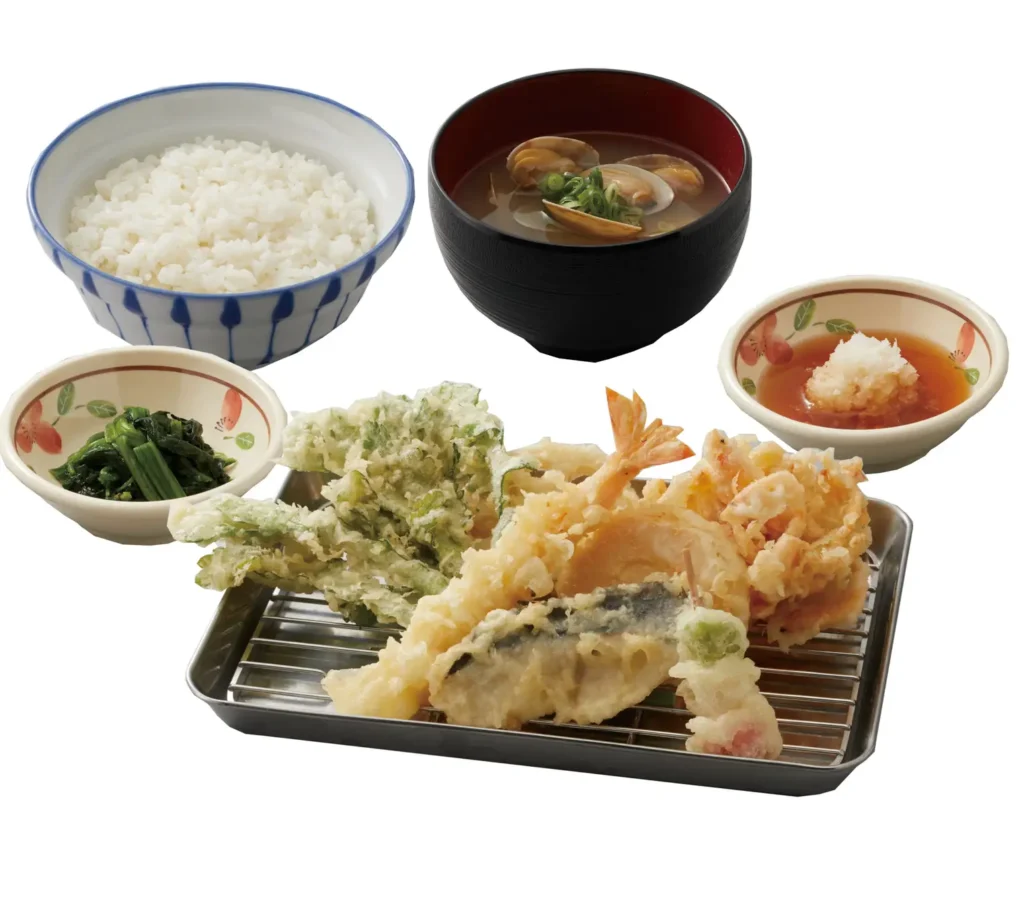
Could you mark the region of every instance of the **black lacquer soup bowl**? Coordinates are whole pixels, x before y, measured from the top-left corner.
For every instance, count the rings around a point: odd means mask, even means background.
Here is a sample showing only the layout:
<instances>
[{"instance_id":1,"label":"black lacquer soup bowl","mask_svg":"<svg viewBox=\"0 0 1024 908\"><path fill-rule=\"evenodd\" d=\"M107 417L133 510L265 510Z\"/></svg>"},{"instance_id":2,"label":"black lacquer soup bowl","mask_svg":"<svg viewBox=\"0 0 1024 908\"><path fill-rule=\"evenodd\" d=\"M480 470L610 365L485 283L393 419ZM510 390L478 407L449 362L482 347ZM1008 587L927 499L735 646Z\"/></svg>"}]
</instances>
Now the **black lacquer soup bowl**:
<instances>
[{"instance_id":1,"label":"black lacquer soup bowl","mask_svg":"<svg viewBox=\"0 0 1024 908\"><path fill-rule=\"evenodd\" d=\"M597 361L644 347L697 314L718 293L732 271L745 235L750 205L752 168L748 142L737 122L714 101L683 85L654 76L611 70L572 70L529 76L491 89L464 104L442 125L430 151L429 203L435 232L445 263L465 296L492 321L520 336L542 352L563 358ZM668 233L609 245L559 245L506 234L468 214L452 198L460 179L488 157L534 136L574 134L594 130L651 137L693 150L717 169L731 190L717 207L688 225Z\"/></svg>"}]
</instances>

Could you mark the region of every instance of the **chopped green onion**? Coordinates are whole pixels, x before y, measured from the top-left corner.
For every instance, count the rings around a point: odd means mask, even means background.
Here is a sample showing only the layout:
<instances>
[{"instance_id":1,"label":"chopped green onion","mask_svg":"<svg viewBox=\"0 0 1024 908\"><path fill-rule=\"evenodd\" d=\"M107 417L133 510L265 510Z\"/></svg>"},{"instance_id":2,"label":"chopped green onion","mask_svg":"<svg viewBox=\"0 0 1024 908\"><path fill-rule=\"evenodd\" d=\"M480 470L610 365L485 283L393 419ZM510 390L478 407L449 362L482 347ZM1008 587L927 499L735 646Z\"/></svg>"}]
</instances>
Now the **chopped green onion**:
<instances>
[{"instance_id":1,"label":"chopped green onion","mask_svg":"<svg viewBox=\"0 0 1024 908\"><path fill-rule=\"evenodd\" d=\"M638 225L643 213L641 209L625 203L616 183L611 183L606 186L600 168L595 167L586 175L546 174L538 184L543 197L566 208L575 209L590 215L616 221Z\"/></svg>"}]
</instances>

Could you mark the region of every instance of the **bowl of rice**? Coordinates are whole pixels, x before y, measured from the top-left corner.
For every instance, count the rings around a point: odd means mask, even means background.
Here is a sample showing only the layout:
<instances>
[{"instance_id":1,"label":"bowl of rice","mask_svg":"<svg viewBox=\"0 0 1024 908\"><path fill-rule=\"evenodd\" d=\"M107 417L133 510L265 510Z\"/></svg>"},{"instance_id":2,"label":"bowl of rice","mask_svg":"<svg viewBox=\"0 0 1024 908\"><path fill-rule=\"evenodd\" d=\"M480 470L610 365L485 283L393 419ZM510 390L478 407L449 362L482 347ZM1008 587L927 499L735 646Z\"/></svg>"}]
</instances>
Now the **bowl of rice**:
<instances>
[{"instance_id":1,"label":"bowl of rice","mask_svg":"<svg viewBox=\"0 0 1024 908\"><path fill-rule=\"evenodd\" d=\"M180 346L214 354L252 369L297 353L348 320L373 275L392 254L406 231L414 200L413 170L399 145L371 119L332 100L298 90L256 84L210 83L164 88L120 100L97 109L69 126L42 152L31 173L27 202L36 235L51 261L75 284L95 321L130 344Z\"/></svg>"},{"instance_id":2,"label":"bowl of rice","mask_svg":"<svg viewBox=\"0 0 1024 908\"><path fill-rule=\"evenodd\" d=\"M858 276L818 281L777 294L743 317L728 333L720 351L719 374L728 396L745 412L792 448L834 448L837 458L861 457L866 472L890 471L919 459L955 432L989 403L1002 385L1009 365L1006 338L994 319L969 299L948 289L905 278ZM779 406L786 398L779 388L789 394L789 407Z\"/></svg>"}]
</instances>

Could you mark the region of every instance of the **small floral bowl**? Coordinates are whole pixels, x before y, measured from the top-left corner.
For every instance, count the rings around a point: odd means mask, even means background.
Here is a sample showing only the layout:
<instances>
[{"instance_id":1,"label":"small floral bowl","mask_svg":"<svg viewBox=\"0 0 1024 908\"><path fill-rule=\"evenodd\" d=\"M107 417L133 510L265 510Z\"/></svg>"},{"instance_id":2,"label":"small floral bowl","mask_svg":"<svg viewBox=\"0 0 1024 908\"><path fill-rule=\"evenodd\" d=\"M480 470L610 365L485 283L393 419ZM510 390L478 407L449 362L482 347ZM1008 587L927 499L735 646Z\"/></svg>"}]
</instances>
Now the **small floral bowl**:
<instances>
[{"instance_id":1,"label":"small floral bowl","mask_svg":"<svg viewBox=\"0 0 1024 908\"><path fill-rule=\"evenodd\" d=\"M793 448L834 448L838 457L861 456L866 471L877 472L898 468L916 460L954 433L991 400L1002 384L1009 364L1006 338L994 319L966 298L950 290L909 279L865 276L820 281L779 293L743 317L728 333L719 356L719 374L728 395L741 409ZM970 392L962 403L936 416L902 426L872 429L838 429L812 425L780 415L758 401L759 382L769 365L786 362L792 355L792 344L822 332L847 335L857 330L914 334L946 350Z\"/></svg>"},{"instance_id":2,"label":"small floral bowl","mask_svg":"<svg viewBox=\"0 0 1024 908\"><path fill-rule=\"evenodd\" d=\"M204 440L216 450L237 460L230 470L232 480L216 489L187 499L195 501L223 491L242 495L269 473L279 455L287 415L275 393L253 373L213 355L169 347L154 346L109 350L65 360L33 378L13 395L0 417L0 455L8 469L27 487L94 535L122 543L152 544L170 541L167 523L170 502L120 502L92 498L66 490L49 474L127 406L144 406L152 411L165 410L201 422Z\"/></svg>"}]
</instances>

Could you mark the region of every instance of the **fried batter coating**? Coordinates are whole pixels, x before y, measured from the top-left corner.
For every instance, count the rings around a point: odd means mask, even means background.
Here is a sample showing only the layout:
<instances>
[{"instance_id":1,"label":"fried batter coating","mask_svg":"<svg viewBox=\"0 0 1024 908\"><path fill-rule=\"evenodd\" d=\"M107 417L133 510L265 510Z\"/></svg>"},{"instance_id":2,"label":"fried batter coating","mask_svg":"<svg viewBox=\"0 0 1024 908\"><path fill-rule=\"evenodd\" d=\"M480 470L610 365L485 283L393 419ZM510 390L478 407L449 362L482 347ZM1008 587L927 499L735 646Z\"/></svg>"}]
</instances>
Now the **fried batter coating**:
<instances>
[{"instance_id":1,"label":"fried batter coating","mask_svg":"<svg viewBox=\"0 0 1024 908\"><path fill-rule=\"evenodd\" d=\"M700 607L682 611L678 620L679 661L670 671L671 677L680 679L678 693L694 716L686 725L693 735L686 741L686 750L693 752L773 759L780 755L783 745L774 710L757 688L760 671L745 654L748 644L744 626L734 616Z\"/></svg>"},{"instance_id":2,"label":"fried batter coating","mask_svg":"<svg viewBox=\"0 0 1024 908\"><path fill-rule=\"evenodd\" d=\"M444 711L450 723L497 728L520 728L524 722L550 715L556 723L598 724L641 701L663 682L678 659L676 636L677 616L687 602L685 592L656 583L619 586L569 597L548 599L511 610L496 610L488 614L464 640L440 656L430 669L430 703Z\"/></svg>"},{"instance_id":3,"label":"fried batter coating","mask_svg":"<svg viewBox=\"0 0 1024 908\"><path fill-rule=\"evenodd\" d=\"M660 500L663 505L689 509L727 527L748 567L752 620L769 621L768 636L784 648L810 639L821 630L823 616L849 619L853 606L853 590L862 588L861 558L871 542L867 500L857 485L865 479L860 458L837 461L832 451L804 450L789 454L773 442L760 443L751 436L728 437L718 430L707 435L702 458L691 470L674 478ZM784 624L769 620L779 608L785 616ZM823 604L834 594L842 600L827 607Z\"/></svg>"},{"instance_id":4,"label":"fried batter coating","mask_svg":"<svg viewBox=\"0 0 1024 908\"><path fill-rule=\"evenodd\" d=\"M746 624L749 619L749 589L744 562L725 528L690 511L668 507L646 498L629 506L606 512L576 545L574 555L557 581L556 590L559 595L572 595L621 584L637 583L683 572L687 553L692 557L699 589L709 597L706 604L733 613Z\"/></svg>"}]
</instances>

